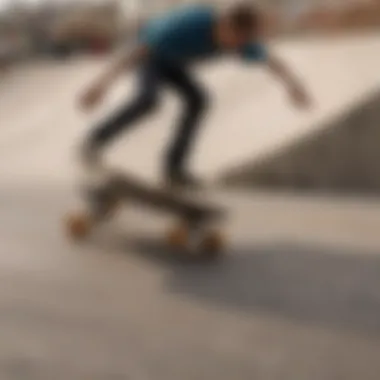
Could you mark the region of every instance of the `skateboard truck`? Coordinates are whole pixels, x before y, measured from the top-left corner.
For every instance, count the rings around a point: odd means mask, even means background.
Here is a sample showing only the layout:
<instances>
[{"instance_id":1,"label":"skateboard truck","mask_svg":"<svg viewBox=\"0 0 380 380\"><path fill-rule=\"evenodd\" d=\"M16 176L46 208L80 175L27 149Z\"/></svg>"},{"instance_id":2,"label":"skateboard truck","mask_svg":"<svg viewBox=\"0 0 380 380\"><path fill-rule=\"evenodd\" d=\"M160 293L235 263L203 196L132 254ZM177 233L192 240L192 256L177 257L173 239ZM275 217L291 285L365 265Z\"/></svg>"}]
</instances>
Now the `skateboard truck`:
<instances>
[{"instance_id":1,"label":"skateboard truck","mask_svg":"<svg viewBox=\"0 0 380 380\"><path fill-rule=\"evenodd\" d=\"M173 248L183 250L194 244L196 248L196 252L201 254L202 258L211 259L218 257L223 247L223 235L211 224L217 224L224 215L223 211L218 207L188 199L183 195L163 188L151 186L140 180L127 175L118 174L111 177L101 185L95 186L89 186L83 189L84 198L88 209L86 212L78 212L70 215L66 223L66 228L70 237L76 240L82 240L90 233L94 226L101 223L107 218L112 217L123 199L131 200L156 211L161 211L175 215L179 218L179 222L169 229L166 238L167 243Z\"/></svg>"}]
</instances>

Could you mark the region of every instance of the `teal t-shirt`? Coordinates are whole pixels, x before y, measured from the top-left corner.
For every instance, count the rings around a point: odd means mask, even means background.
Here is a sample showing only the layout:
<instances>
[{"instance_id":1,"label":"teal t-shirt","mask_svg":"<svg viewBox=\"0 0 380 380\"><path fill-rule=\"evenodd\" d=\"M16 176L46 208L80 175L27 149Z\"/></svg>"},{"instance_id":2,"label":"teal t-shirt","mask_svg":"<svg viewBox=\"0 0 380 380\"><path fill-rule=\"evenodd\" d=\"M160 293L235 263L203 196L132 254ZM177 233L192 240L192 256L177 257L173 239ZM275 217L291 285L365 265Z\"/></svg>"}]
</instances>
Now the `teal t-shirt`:
<instances>
[{"instance_id":1,"label":"teal t-shirt","mask_svg":"<svg viewBox=\"0 0 380 380\"><path fill-rule=\"evenodd\" d=\"M207 59L223 54L216 46L213 40L212 35L213 27L216 17L214 9L209 6L200 5L183 7L152 20L146 23L140 31L139 36L139 41L149 47L152 51L154 56L159 59L181 64ZM250 61L263 61L266 57L266 49L261 43L250 43L241 49L238 53L244 59Z\"/></svg>"}]
</instances>

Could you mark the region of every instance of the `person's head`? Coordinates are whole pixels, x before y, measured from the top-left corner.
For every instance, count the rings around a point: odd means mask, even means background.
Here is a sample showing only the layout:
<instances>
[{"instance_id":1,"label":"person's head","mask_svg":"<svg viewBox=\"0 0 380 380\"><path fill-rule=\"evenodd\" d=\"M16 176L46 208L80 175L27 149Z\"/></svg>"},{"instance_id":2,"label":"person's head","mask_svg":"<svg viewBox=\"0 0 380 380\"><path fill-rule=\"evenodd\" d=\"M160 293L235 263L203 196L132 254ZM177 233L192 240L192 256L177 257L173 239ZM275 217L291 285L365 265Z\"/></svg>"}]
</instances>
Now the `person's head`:
<instances>
[{"instance_id":1,"label":"person's head","mask_svg":"<svg viewBox=\"0 0 380 380\"><path fill-rule=\"evenodd\" d=\"M263 17L260 10L247 2L248 3L241 3L233 6L224 14L221 17L217 27L217 42L222 46L229 49L233 49L238 48L255 39L261 34L263 23Z\"/></svg>"}]
</instances>

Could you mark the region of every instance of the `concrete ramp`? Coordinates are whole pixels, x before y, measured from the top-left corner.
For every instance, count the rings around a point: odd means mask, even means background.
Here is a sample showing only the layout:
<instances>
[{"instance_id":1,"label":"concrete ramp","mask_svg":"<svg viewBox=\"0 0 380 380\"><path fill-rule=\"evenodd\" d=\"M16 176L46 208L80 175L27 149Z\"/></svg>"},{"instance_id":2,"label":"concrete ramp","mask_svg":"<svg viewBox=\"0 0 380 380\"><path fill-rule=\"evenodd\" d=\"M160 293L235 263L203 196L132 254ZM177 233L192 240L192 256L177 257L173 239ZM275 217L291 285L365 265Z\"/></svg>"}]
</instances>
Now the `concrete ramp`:
<instances>
[{"instance_id":1,"label":"concrete ramp","mask_svg":"<svg viewBox=\"0 0 380 380\"><path fill-rule=\"evenodd\" d=\"M64 234L62 218L77 202L75 147L87 130L121 102L128 101L132 80L124 80L96 114L86 115L75 108L75 98L103 63L74 60L64 63L43 63L17 69L2 81L0 87L0 295L0 380L126 380L197 380L201 379L278 380L380 380L380 207L371 200L234 192L209 192L210 199L227 207L230 212L224 229L228 242L225 260L212 266L184 264L171 255L161 240L173 220L146 211L131 203L83 244L73 244ZM322 133L320 118L332 119L332 114L368 93L371 85L380 88L380 38L289 43L280 46L310 84L320 104L314 115L292 113L277 87L258 70L240 70L241 65L224 64L202 72L216 97L217 105L201 139L194 166L205 175L252 157L252 152L265 153L294 139ZM173 122L179 106L168 96L163 103L162 112L116 143L107 158L122 168L152 180L158 171L161 150L173 133Z\"/></svg>"},{"instance_id":2,"label":"concrete ramp","mask_svg":"<svg viewBox=\"0 0 380 380\"><path fill-rule=\"evenodd\" d=\"M307 189L327 191L370 193L380 193L379 161L380 157L379 145L380 137L380 89L371 93L355 106L334 119L329 121L312 133L306 136L295 140L269 155L259 160L255 160L230 171L222 177L222 182L232 185L304 190Z\"/></svg>"}]
</instances>

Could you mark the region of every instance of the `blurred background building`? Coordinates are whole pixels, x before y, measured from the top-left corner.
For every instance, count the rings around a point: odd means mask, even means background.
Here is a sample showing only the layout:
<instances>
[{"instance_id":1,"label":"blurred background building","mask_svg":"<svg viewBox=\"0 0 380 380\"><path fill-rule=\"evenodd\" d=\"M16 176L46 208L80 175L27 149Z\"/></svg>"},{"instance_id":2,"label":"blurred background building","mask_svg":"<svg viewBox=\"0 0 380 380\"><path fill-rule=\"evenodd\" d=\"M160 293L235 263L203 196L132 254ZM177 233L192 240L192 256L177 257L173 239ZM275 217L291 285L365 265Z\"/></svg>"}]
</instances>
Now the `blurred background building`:
<instances>
[{"instance_id":1,"label":"blurred background building","mask_svg":"<svg viewBox=\"0 0 380 380\"><path fill-rule=\"evenodd\" d=\"M181 4L194 3L192 0L7 0L0 0L0 56L3 63L42 54L60 57L66 57L75 52L86 52L100 53L104 52L126 37L132 36L142 19L149 17L153 13L159 12ZM380 25L380 0L330 0L326 1L318 0L259 0L262 4L280 20L278 32L303 31L330 31L343 30L355 28L376 27ZM198 2L211 2L220 7L232 4L233 0L198 0Z\"/></svg>"}]
</instances>

